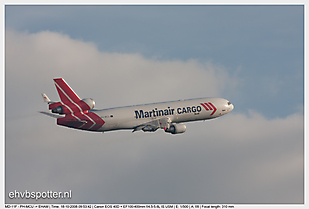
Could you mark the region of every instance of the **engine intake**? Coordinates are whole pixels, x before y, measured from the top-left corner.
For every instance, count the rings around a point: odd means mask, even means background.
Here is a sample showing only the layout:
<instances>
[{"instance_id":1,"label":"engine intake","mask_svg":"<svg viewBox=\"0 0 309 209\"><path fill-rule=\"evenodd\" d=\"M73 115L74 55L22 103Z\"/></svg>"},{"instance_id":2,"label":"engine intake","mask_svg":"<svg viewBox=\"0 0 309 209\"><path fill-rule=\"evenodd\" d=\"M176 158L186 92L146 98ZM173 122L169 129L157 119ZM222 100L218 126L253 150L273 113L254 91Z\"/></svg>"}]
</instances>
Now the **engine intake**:
<instances>
[{"instance_id":1,"label":"engine intake","mask_svg":"<svg viewBox=\"0 0 309 209\"><path fill-rule=\"evenodd\" d=\"M64 105L60 102L57 102L49 104L49 109L53 112L51 113L66 114L71 114L77 112L82 112L90 110L94 108L95 104L94 100L90 98L85 98L87 99L83 99L75 103L66 103L66 105Z\"/></svg>"},{"instance_id":2,"label":"engine intake","mask_svg":"<svg viewBox=\"0 0 309 209\"><path fill-rule=\"evenodd\" d=\"M172 134L176 134L183 133L186 131L186 126L183 124L174 124L172 125L167 129L164 131Z\"/></svg>"},{"instance_id":3,"label":"engine intake","mask_svg":"<svg viewBox=\"0 0 309 209\"><path fill-rule=\"evenodd\" d=\"M62 106L59 106L57 107L53 109L52 108L52 113L54 113L63 114L63 110Z\"/></svg>"}]
</instances>

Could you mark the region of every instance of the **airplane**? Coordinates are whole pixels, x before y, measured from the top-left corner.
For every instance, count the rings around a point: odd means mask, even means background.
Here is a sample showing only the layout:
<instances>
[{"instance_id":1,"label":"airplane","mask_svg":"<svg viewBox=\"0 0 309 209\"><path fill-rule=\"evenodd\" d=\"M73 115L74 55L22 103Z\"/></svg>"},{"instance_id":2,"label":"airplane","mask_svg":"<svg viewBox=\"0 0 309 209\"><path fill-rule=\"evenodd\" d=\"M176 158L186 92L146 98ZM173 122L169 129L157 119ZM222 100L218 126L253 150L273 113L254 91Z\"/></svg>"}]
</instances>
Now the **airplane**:
<instances>
[{"instance_id":1,"label":"airplane","mask_svg":"<svg viewBox=\"0 0 309 209\"><path fill-rule=\"evenodd\" d=\"M186 125L182 123L185 122L213 119L224 115L232 111L235 107L227 100L220 98L204 97L206 98L190 99L155 103L112 108L102 109L94 109L95 105L95 101L90 98L81 99L66 82L63 78L54 78L54 84L58 94L60 101L56 102L50 100L44 92L42 95L44 100L48 105L48 109L52 112L39 112L57 119L57 125L88 131L103 132L125 129L129 129L133 132L141 130L145 132L153 132L159 129L163 129L166 133L177 134L186 132Z\"/></svg>"}]
</instances>

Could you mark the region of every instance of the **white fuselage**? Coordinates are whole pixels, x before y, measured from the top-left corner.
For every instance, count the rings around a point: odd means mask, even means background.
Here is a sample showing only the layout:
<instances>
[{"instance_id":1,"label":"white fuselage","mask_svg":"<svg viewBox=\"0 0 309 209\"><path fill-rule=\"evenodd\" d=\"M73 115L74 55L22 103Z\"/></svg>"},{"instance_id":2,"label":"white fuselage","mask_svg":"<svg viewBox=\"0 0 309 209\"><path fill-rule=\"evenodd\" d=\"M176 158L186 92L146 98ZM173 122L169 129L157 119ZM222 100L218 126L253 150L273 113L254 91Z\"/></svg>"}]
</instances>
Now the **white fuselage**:
<instances>
[{"instance_id":1,"label":"white fuselage","mask_svg":"<svg viewBox=\"0 0 309 209\"><path fill-rule=\"evenodd\" d=\"M107 131L123 129L133 129L138 126L149 122L163 118L169 118L171 121L171 123L179 123L192 121L205 120L215 118L223 115L233 110L233 105L226 100L221 98L199 98L199 99L177 100L179 101L164 102L140 105L134 105L132 106L113 108L97 110L99 109L93 109L89 111L95 113L104 120L105 124L96 131Z\"/></svg>"},{"instance_id":2,"label":"white fuselage","mask_svg":"<svg viewBox=\"0 0 309 209\"><path fill-rule=\"evenodd\" d=\"M227 100L220 98L204 98L181 100L176 101L155 103L114 108L102 109L94 109L95 103L93 99L89 98L81 99L66 82L63 78L53 78L54 82L60 101L56 102L50 100L45 93L41 94L44 100L48 105L48 109L52 112L39 112L57 119L57 125L88 131L94 131L101 132L124 129L133 129L133 132L141 130L145 132L153 132L159 129L164 129L166 133L177 134L184 133L187 127L182 122L196 121L201 120L206 120L218 117L228 113L233 110L234 106Z\"/></svg>"}]
</instances>

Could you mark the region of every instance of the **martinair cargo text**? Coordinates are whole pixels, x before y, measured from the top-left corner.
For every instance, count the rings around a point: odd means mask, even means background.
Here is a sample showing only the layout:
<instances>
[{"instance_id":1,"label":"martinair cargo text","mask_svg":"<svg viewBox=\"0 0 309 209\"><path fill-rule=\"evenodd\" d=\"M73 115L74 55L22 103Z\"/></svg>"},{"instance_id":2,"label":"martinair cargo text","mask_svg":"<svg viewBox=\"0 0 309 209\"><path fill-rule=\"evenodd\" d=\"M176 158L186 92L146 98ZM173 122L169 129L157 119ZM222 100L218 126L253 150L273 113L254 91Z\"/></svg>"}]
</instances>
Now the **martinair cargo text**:
<instances>
[{"instance_id":1,"label":"martinair cargo text","mask_svg":"<svg viewBox=\"0 0 309 209\"><path fill-rule=\"evenodd\" d=\"M234 107L229 101L221 98L205 98L182 100L130 106L105 109L94 109L95 104L94 100L89 98L81 99L62 78L55 78L54 83L59 97L61 101L57 102L53 102L48 98L46 94L42 94L45 102L48 103L48 108L52 112L40 112L52 117L57 118L57 124L62 126L89 131L105 132L108 131L124 129L130 129L134 132L140 130L151 132L153 132L160 128L169 133L176 134L183 133L186 131L186 127L183 122L195 121L212 119L226 114L232 111Z\"/></svg>"}]
</instances>

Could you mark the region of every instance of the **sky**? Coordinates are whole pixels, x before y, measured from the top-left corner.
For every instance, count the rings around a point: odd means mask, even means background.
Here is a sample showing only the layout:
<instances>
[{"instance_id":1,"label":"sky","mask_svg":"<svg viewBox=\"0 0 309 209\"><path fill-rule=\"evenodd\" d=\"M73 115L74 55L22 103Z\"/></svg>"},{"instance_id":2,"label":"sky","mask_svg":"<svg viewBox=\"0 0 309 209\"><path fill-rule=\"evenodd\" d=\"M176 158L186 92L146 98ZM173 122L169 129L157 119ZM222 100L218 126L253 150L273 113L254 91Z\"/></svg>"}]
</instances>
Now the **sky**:
<instances>
[{"instance_id":1,"label":"sky","mask_svg":"<svg viewBox=\"0 0 309 209\"><path fill-rule=\"evenodd\" d=\"M304 203L304 6L102 6L29 6L7 5L5 10L5 203L122 203L192 203L279 204ZM205 97L222 97L232 102L235 108L233 112L217 119L204 122L187 123L187 132L179 135L166 134L162 130L152 133L117 131L102 134L69 129L55 125L55 120L38 113L47 109L40 94L45 92L51 100L59 100L52 82L53 77L63 77L81 98L94 98L97 108L104 108L182 99ZM14 190L21 191L72 191L72 199L40 200L10 199L7 194Z\"/></svg>"}]
</instances>

